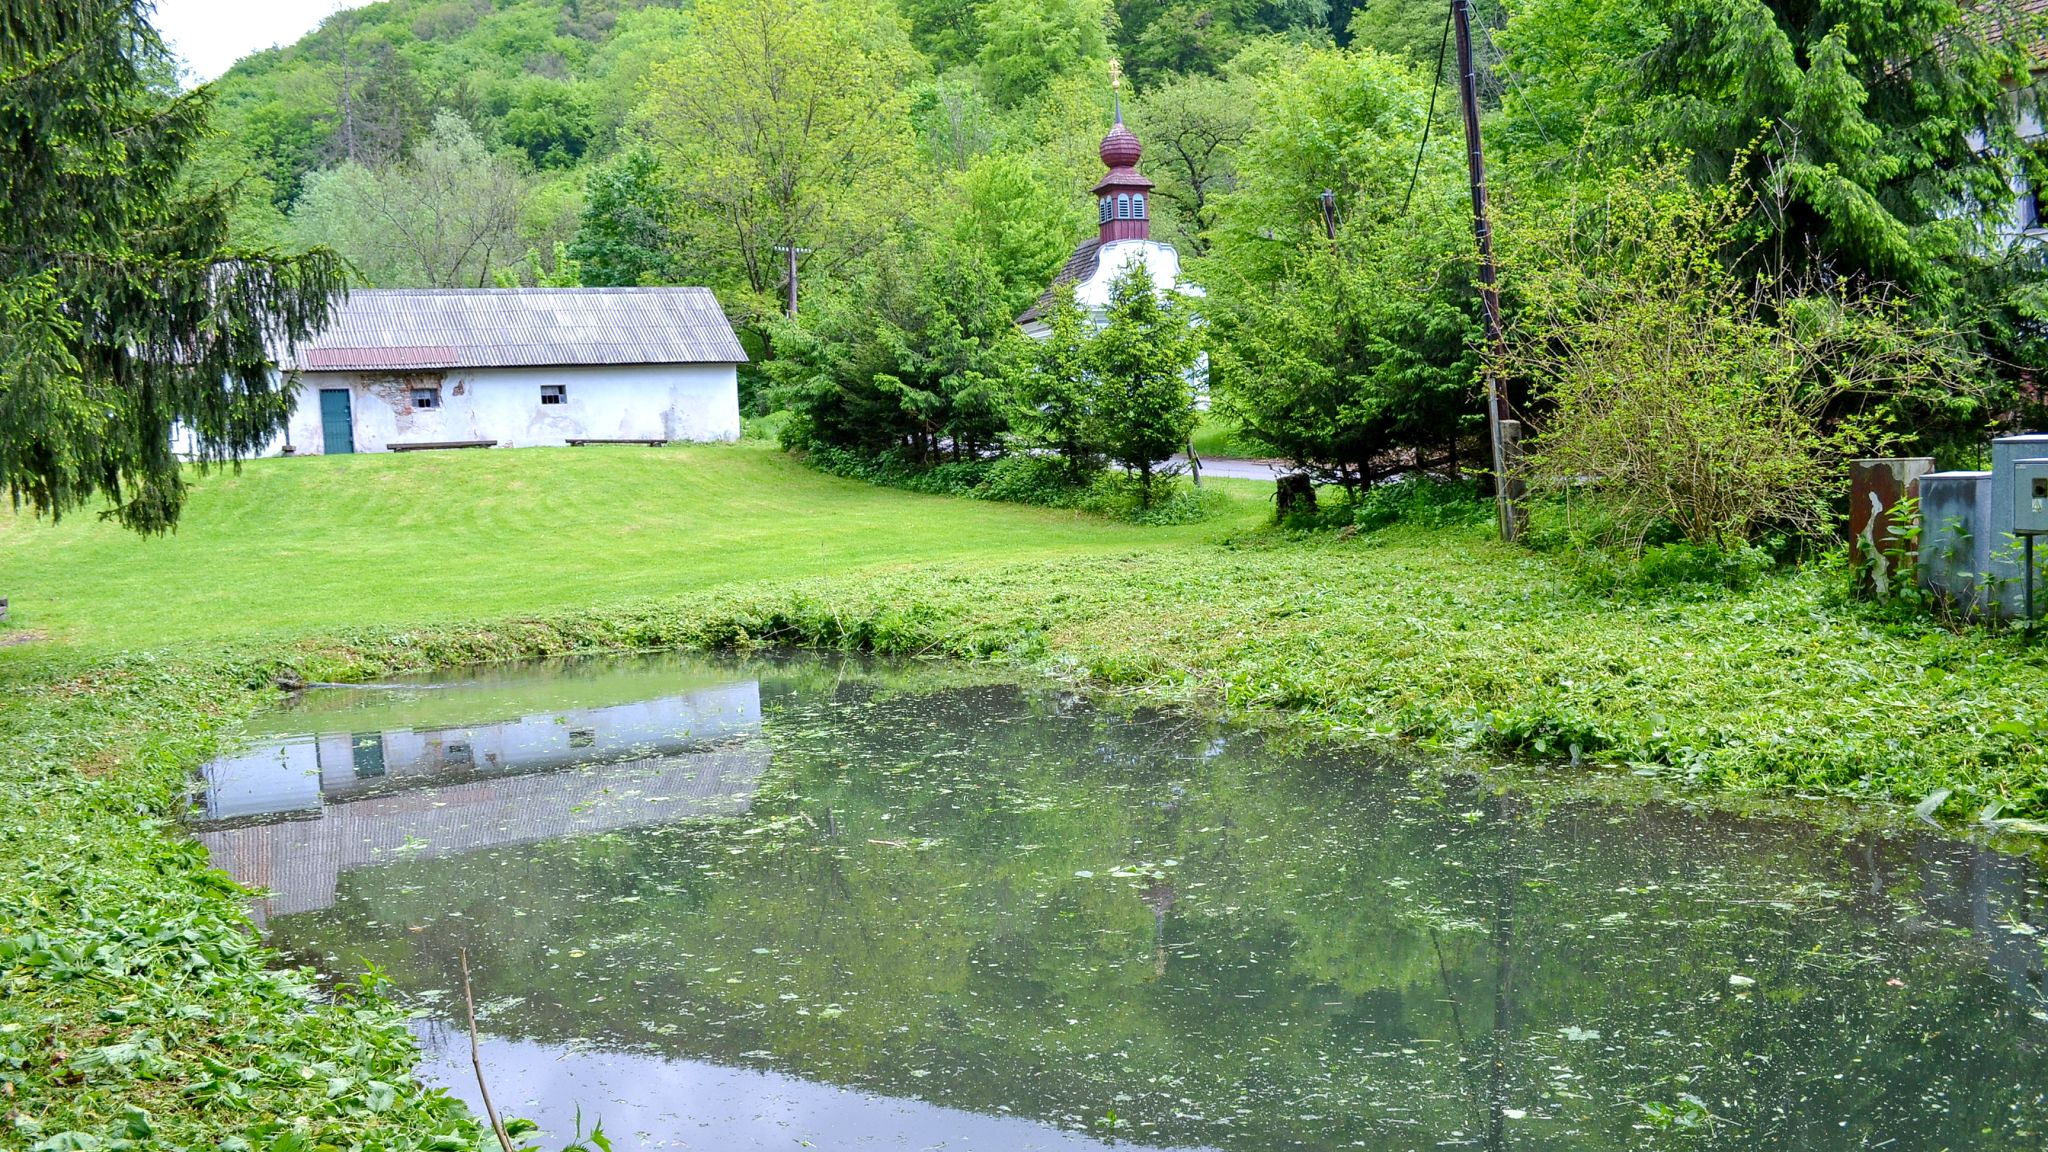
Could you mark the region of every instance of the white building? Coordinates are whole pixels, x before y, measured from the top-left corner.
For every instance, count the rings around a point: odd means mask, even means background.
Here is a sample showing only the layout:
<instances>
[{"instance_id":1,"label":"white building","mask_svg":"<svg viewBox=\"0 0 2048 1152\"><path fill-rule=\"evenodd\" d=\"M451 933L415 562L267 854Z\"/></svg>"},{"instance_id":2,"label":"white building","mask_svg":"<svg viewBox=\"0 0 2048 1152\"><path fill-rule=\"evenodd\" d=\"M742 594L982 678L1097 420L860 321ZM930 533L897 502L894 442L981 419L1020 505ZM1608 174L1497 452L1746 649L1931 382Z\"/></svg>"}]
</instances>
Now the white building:
<instances>
[{"instance_id":1,"label":"white building","mask_svg":"<svg viewBox=\"0 0 2048 1152\"><path fill-rule=\"evenodd\" d=\"M1071 283L1077 304L1098 327L1105 324L1111 283L1134 263L1144 263L1158 291L1200 295L1198 288L1180 283L1180 259L1174 246L1149 238L1151 182L1137 170L1143 145L1122 121L1119 101L1113 127L1101 143L1099 155L1109 171L1091 190L1098 200L1098 234L1080 242L1040 299L1016 319L1025 335L1042 340L1050 330L1044 316L1058 286Z\"/></svg>"},{"instance_id":2,"label":"white building","mask_svg":"<svg viewBox=\"0 0 2048 1152\"><path fill-rule=\"evenodd\" d=\"M298 371L297 405L286 431L267 454L327 454L447 446L539 446L581 441L735 440L740 434L736 369L746 355L714 296L702 287L484 290L384 290L352 292L328 327L280 365Z\"/></svg>"}]
</instances>

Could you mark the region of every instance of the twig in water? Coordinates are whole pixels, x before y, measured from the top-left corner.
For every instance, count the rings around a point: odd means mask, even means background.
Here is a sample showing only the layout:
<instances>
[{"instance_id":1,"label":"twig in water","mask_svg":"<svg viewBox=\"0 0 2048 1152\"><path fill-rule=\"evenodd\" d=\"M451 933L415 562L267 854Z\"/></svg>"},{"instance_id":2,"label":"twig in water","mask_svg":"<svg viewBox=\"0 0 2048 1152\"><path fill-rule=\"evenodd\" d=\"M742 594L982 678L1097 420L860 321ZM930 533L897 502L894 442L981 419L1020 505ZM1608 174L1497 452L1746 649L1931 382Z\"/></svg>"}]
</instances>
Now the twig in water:
<instances>
[{"instance_id":1,"label":"twig in water","mask_svg":"<svg viewBox=\"0 0 2048 1152\"><path fill-rule=\"evenodd\" d=\"M466 946L459 952L468 1025L472 1062L485 1112L504 1152L517 1152L505 1127L500 1119L492 1101L486 1084L481 1060Z\"/></svg>"}]
</instances>

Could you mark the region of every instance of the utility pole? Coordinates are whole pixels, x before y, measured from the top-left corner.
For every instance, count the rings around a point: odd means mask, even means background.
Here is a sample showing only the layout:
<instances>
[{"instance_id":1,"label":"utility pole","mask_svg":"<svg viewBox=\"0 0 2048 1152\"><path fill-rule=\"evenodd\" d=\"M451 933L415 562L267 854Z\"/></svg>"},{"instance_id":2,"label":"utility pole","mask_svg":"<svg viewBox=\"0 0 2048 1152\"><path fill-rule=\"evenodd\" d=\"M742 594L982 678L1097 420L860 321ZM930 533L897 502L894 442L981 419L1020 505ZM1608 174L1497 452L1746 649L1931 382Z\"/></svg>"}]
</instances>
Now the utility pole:
<instances>
[{"instance_id":1,"label":"utility pole","mask_svg":"<svg viewBox=\"0 0 2048 1152\"><path fill-rule=\"evenodd\" d=\"M1337 224L1336 211L1336 198L1333 190L1325 189L1321 194L1319 199L1327 239L1334 244L1336 237Z\"/></svg>"},{"instance_id":2,"label":"utility pole","mask_svg":"<svg viewBox=\"0 0 2048 1152\"><path fill-rule=\"evenodd\" d=\"M786 275L787 281L786 316L793 321L797 316L798 302L798 256L813 251L808 248L799 247L792 244L779 244L773 246L773 250L786 253Z\"/></svg>"},{"instance_id":3,"label":"utility pole","mask_svg":"<svg viewBox=\"0 0 2048 1152\"><path fill-rule=\"evenodd\" d=\"M1497 365L1505 349L1492 240L1476 92L1477 80L1470 33L1470 0L1451 0L1476 241L1479 255L1479 289L1490 359ZM1505 396L1494 367L1484 368L1489 437L1496 489L1497 517L1502 540L1512 542L1519 537L1521 523L1509 466L1509 438L1518 439L1519 423L1507 419Z\"/></svg>"}]
</instances>

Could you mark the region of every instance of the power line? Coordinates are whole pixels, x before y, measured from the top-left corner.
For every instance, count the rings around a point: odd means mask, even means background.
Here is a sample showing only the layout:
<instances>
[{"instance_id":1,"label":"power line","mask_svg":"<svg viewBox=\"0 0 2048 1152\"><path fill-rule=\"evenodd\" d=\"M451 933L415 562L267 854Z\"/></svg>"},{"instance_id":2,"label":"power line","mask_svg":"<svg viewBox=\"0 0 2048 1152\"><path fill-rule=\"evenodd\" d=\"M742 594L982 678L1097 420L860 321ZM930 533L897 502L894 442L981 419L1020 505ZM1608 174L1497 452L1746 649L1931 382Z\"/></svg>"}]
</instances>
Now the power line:
<instances>
[{"instance_id":1,"label":"power line","mask_svg":"<svg viewBox=\"0 0 2048 1152\"><path fill-rule=\"evenodd\" d=\"M1407 215L1433 122L1437 95L1440 88L1445 56L1452 25L1452 10L1447 8L1432 85L1428 110L1416 160L1411 175L1411 180L1404 198L1402 214Z\"/></svg>"}]
</instances>

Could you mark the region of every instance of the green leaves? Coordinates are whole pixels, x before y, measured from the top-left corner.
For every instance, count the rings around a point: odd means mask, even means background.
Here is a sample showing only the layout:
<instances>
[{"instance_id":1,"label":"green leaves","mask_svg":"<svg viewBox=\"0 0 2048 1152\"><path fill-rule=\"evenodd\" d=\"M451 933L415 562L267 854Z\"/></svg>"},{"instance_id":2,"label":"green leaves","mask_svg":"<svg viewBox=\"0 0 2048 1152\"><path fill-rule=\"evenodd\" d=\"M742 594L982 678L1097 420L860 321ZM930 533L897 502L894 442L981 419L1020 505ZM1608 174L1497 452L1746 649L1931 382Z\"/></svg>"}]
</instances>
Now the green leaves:
<instances>
[{"instance_id":1,"label":"green leaves","mask_svg":"<svg viewBox=\"0 0 2048 1152\"><path fill-rule=\"evenodd\" d=\"M971 247L944 241L909 241L891 250L892 258L864 271L854 290L820 299L796 322L778 322L774 328L778 358L768 366L780 402L793 412L783 431L784 444L852 449L873 456L892 453L928 466L947 448L956 461L996 444L1011 415L1012 368L1023 343L1006 311L1003 285Z\"/></svg>"},{"instance_id":2,"label":"green leaves","mask_svg":"<svg viewBox=\"0 0 2048 1152\"><path fill-rule=\"evenodd\" d=\"M170 440L174 424L193 432L201 465L236 461L261 449L285 423L292 400L270 368L274 349L304 339L322 323L343 284L340 263L324 250L290 258L229 243L227 192L185 183L189 159L207 121L211 96L203 90L171 98L159 82L169 60L141 5L127 0L7 0L0 8L0 75L11 124L0 144L0 359L0 489L38 515L58 516L100 499L122 524L142 532L165 532L176 524L186 486Z\"/></svg>"},{"instance_id":3,"label":"green leaves","mask_svg":"<svg viewBox=\"0 0 2048 1152\"><path fill-rule=\"evenodd\" d=\"M1139 478L1142 503L1150 505L1155 466L1186 446L1196 418L1188 375L1196 366L1200 346L1179 298L1158 288L1149 269L1141 258L1132 262L1112 280L1105 324L1087 343L1086 361L1094 392L1094 426L1103 453Z\"/></svg>"},{"instance_id":4,"label":"green leaves","mask_svg":"<svg viewBox=\"0 0 2048 1152\"><path fill-rule=\"evenodd\" d=\"M678 244L690 254L692 277L711 283L736 323L756 327L781 311L787 264L775 245L797 245L801 276L823 276L880 247L890 237L906 194L913 142L909 118L909 84L923 68L895 7L868 0L706 0L693 8L692 33L671 56L652 67L634 123L660 158L680 195L674 205Z\"/></svg>"},{"instance_id":5,"label":"green leaves","mask_svg":"<svg viewBox=\"0 0 2048 1152\"><path fill-rule=\"evenodd\" d=\"M1792 283L1744 271L1759 205L1753 189L1734 183L1696 192L1686 177L1684 157L1669 157L1611 171L1585 200L1528 212L1517 220L1507 270L1523 297L1517 331L1505 350L1503 373L1532 381L1533 398L1548 409L1528 456L1531 482L1558 495L1570 515L1609 517L1609 543L1638 555L1654 525L1669 525L1692 544L1738 549L1767 524L1817 535L1833 530L1845 459L1883 449L1894 435L1879 422L1837 418L1844 407L1884 405L1912 392L1967 393L1972 365L1942 332L1914 322L1901 302L1833 280Z\"/></svg>"},{"instance_id":6,"label":"green leaves","mask_svg":"<svg viewBox=\"0 0 2048 1152\"><path fill-rule=\"evenodd\" d=\"M1376 53L1299 50L1257 84L1260 113L1237 160L1238 190L1217 199L1213 251L1191 271L1209 293L1200 306L1214 333L1212 385L1220 406L1253 437L1319 479L1357 490L1388 455L1405 448L1440 454L1472 426L1479 411L1477 301L1465 272L1471 236L1454 149L1436 149L1415 169L1428 96L1411 68ZM1330 188L1341 224L1334 240L1326 237L1318 206L1303 189ZM1401 212L1412 176L1417 186L1409 212Z\"/></svg>"}]
</instances>

